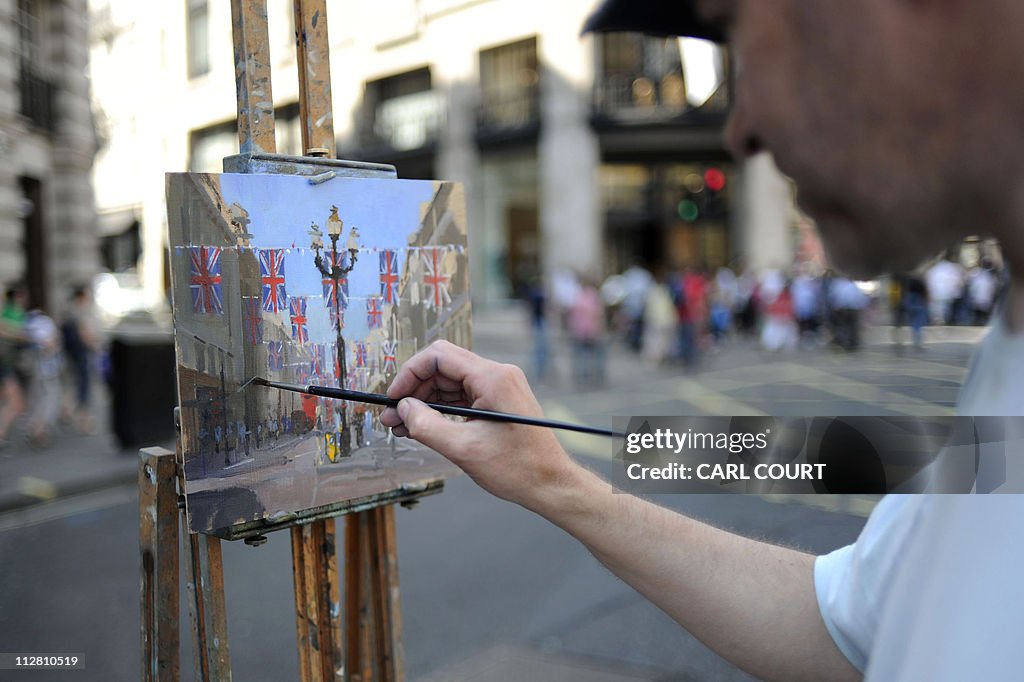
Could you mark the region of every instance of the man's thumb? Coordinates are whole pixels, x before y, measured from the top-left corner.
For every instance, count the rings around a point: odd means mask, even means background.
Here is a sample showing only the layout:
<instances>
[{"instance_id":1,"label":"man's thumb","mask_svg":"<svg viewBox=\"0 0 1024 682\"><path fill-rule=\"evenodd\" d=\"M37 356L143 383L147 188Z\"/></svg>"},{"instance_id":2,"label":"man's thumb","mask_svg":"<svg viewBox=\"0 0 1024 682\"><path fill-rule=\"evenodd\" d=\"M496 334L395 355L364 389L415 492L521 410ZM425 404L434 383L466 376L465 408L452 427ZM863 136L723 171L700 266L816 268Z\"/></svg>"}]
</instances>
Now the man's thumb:
<instances>
[{"instance_id":1,"label":"man's thumb","mask_svg":"<svg viewBox=\"0 0 1024 682\"><path fill-rule=\"evenodd\" d=\"M410 437L433 449L445 454L451 446L451 429L454 423L446 419L438 412L416 398L407 397L401 400L397 407L398 413L409 433Z\"/></svg>"}]
</instances>

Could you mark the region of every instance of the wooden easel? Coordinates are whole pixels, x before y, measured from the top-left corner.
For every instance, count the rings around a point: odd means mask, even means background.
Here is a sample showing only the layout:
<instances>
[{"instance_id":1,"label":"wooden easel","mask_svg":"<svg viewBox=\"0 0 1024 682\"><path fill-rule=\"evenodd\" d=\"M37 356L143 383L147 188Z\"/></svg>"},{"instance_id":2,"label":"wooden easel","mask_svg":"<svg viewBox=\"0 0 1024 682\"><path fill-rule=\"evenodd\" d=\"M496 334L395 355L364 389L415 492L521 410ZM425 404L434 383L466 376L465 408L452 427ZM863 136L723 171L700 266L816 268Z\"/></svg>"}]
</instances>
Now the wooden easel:
<instances>
[{"instance_id":1,"label":"wooden easel","mask_svg":"<svg viewBox=\"0 0 1024 682\"><path fill-rule=\"evenodd\" d=\"M300 681L346 680L350 682L401 681L404 676L393 503L413 504L423 495L439 492L440 484L422 490L394 492L343 504L303 516L231 529L226 537L257 546L266 541L263 533L289 527L291 534ZM335 160L326 0L294 0L303 156L291 157L276 154L266 0L231 0L240 150L239 156L225 158L225 171L300 174L320 177L397 177L392 166ZM187 528L183 503L183 469L180 439L177 454L161 448L144 448L139 455L142 671L144 680L178 680L180 671L178 550L181 528ZM186 581L194 640L196 679L231 680L220 537L189 534L184 545L188 567ZM344 592L340 589L336 547L335 517L347 514L344 532Z\"/></svg>"}]
</instances>

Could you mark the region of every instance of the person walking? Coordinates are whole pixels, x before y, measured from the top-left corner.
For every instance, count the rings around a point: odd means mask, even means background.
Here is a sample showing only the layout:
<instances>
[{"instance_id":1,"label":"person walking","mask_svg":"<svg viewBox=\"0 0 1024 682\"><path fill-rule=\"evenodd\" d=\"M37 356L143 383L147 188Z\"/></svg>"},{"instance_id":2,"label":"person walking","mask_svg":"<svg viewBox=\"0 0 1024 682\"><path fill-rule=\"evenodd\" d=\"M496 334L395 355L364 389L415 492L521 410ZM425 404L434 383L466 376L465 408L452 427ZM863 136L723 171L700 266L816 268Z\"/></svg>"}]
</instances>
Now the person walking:
<instances>
[{"instance_id":1,"label":"person walking","mask_svg":"<svg viewBox=\"0 0 1024 682\"><path fill-rule=\"evenodd\" d=\"M92 300L89 290L83 286L74 287L71 298L71 310L61 326L64 354L72 377L74 404L72 418L75 429L82 434L92 433L95 427L91 406L91 397L96 356L101 347L92 306Z\"/></svg>"},{"instance_id":2,"label":"person walking","mask_svg":"<svg viewBox=\"0 0 1024 682\"><path fill-rule=\"evenodd\" d=\"M579 386L589 385L598 386L603 384L605 375L604 358L604 341L605 325L603 304L600 293L595 283L587 277L581 281L576 297L569 310L568 327L573 349L574 382Z\"/></svg>"},{"instance_id":3,"label":"person walking","mask_svg":"<svg viewBox=\"0 0 1024 682\"><path fill-rule=\"evenodd\" d=\"M911 328L913 344L919 350L923 348L923 328L928 322L928 291L924 280L920 275L913 273L904 278L902 284L902 297L901 304L905 311L905 318Z\"/></svg>"},{"instance_id":4,"label":"person walking","mask_svg":"<svg viewBox=\"0 0 1024 682\"><path fill-rule=\"evenodd\" d=\"M29 312L25 325L25 333L31 345L30 351L32 359L31 400L31 407L28 436L28 443L35 448L47 448L52 444L54 431L60 409L61 393L61 341L57 326L49 315L41 309L35 309Z\"/></svg>"},{"instance_id":5,"label":"person walking","mask_svg":"<svg viewBox=\"0 0 1024 682\"><path fill-rule=\"evenodd\" d=\"M0 449L4 449L8 444L10 430L16 418L25 411L25 391L28 385L28 373L25 368L24 356L27 346L27 338L24 328L27 317L25 310L26 295L23 289L15 285L6 288L3 307L0 313L0 401Z\"/></svg>"}]
</instances>

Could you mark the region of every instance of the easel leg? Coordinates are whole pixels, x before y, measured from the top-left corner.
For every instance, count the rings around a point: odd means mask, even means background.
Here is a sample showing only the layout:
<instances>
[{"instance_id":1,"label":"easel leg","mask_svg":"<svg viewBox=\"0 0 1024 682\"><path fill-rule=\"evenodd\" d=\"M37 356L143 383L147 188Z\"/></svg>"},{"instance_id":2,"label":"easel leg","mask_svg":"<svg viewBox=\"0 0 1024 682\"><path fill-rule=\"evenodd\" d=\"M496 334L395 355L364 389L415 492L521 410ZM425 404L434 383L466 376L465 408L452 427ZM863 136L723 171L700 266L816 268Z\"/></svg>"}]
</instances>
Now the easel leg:
<instances>
[{"instance_id":1,"label":"easel leg","mask_svg":"<svg viewBox=\"0 0 1024 682\"><path fill-rule=\"evenodd\" d=\"M186 549L190 570L189 579L186 583L190 598L189 610L193 633L195 675L197 679L205 681L214 680L218 681L231 679L221 545L220 538L198 534L189 534Z\"/></svg>"},{"instance_id":2,"label":"easel leg","mask_svg":"<svg viewBox=\"0 0 1024 682\"><path fill-rule=\"evenodd\" d=\"M348 682L368 682L373 679L370 652L370 638L369 605L367 583L368 531L369 511L350 515L345 518L345 610L346 666Z\"/></svg>"},{"instance_id":3,"label":"easel leg","mask_svg":"<svg viewBox=\"0 0 1024 682\"><path fill-rule=\"evenodd\" d=\"M378 634L377 658L378 678L383 682L398 682L404 678L402 666L404 655L401 636L402 628L398 573L397 548L395 533L394 506L390 505L370 511L370 528L371 550L372 564L370 569L372 596L374 603L375 629Z\"/></svg>"},{"instance_id":4,"label":"easel leg","mask_svg":"<svg viewBox=\"0 0 1024 682\"><path fill-rule=\"evenodd\" d=\"M398 593L397 552L394 529L394 506L385 506L346 517L345 593L346 597L346 664L350 682L369 682L376 679L385 682L398 682L403 679L400 606Z\"/></svg>"},{"instance_id":5,"label":"easel leg","mask_svg":"<svg viewBox=\"0 0 1024 682\"><path fill-rule=\"evenodd\" d=\"M340 594L335 545L335 524L331 518L292 528L291 532L300 680L332 682L340 677L343 666L340 642Z\"/></svg>"},{"instance_id":6,"label":"easel leg","mask_svg":"<svg viewBox=\"0 0 1024 682\"><path fill-rule=\"evenodd\" d=\"M148 682L168 680L175 681L180 678L179 603L179 541L175 453L162 448L154 447L140 450L139 495L141 574L141 595L142 679Z\"/></svg>"}]
</instances>

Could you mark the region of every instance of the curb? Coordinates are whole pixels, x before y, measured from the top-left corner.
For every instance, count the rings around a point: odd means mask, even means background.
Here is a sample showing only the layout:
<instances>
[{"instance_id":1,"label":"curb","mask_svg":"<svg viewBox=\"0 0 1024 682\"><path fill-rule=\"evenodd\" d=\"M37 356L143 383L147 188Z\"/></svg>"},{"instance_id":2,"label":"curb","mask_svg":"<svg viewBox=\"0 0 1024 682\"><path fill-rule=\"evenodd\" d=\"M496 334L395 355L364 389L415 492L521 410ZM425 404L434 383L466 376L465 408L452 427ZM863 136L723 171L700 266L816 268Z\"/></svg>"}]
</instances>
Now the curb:
<instances>
[{"instance_id":1,"label":"curb","mask_svg":"<svg viewBox=\"0 0 1024 682\"><path fill-rule=\"evenodd\" d=\"M0 513L4 513L21 510L49 503L63 498L136 482L138 475L136 466L128 467L126 462L126 469L105 472L101 475L75 478L58 483L51 483L42 479L38 479L42 485L48 484L54 486L43 495L36 495L15 491L0 494Z\"/></svg>"}]
</instances>

